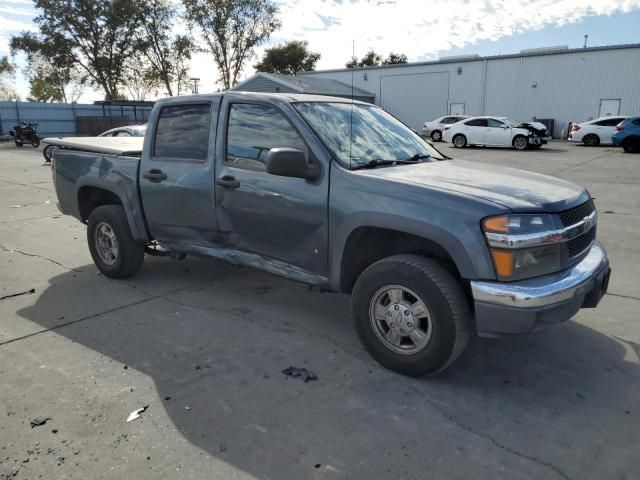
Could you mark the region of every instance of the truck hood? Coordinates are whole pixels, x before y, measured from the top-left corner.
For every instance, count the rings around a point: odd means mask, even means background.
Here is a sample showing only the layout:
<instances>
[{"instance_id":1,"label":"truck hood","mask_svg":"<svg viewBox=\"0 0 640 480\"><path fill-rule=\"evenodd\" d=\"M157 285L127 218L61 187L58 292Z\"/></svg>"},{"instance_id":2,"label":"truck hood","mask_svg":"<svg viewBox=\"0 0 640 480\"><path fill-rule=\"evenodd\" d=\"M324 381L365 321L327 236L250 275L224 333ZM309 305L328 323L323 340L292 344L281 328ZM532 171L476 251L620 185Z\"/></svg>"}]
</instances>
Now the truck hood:
<instances>
[{"instance_id":1,"label":"truck hood","mask_svg":"<svg viewBox=\"0 0 640 480\"><path fill-rule=\"evenodd\" d=\"M483 199L506 207L515 212L554 212L563 211L585 202L589 199L589 193L583 188L568 181L542 174L500 166L476 163L463 160L447 160L443 161L424 162L413 165L401 165L358 171L358 173L390 181L450 191Z\"/></svg>"}]
</instances>

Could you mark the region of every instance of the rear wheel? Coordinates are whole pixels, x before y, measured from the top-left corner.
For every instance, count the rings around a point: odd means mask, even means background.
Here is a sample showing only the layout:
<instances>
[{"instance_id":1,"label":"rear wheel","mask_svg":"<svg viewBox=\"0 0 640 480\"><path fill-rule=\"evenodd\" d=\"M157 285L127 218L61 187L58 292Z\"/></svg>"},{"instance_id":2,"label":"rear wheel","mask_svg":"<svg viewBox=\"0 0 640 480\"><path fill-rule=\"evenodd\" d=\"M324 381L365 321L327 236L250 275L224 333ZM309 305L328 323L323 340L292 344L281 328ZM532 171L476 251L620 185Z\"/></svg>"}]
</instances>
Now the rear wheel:
<instances>
[{"instance_id":1,"label":"rear wheel","mask_svg":"<svg viewBox=\"0 0 640 480\"><path fill-rule=\"evenodd\" d=\"M43 150L43 155L46 161L47 162L51 162L51 161L53 157L53 152L59 147L57 147L53 145L47 145Z\"/></svg>"},{"instance_id":2,"label":"rear wheel","mask_svg":"<svg viewBox=\"0 0 640 480\"><path fill-rule=\"evenodd\" d=\"M454 146L457 148L463 148L467 145L467 141L466 137L462 134L458 134L454 136L452 141Z\"/></svg>"},{"instance_id":3,"label":"rear wheel","mask_svg":"<svg viewBox=\"0 0 640 480\"><path fill-rule=\"evenodd\" d=\"M589 146L598 146L600 143L600 139L598 135L594 134L588 134L583 137L583 141L584 145Z\"/></svg>"},{"instance_id":4,"label":"rear wheel","mask_svg":"<svg viewBox=\"0 0 640 480\"><path fill-rule=\"evenodd\" d=\"M468 303L463 291L453 275L432 259L410 254L402 254L383 259L370 266L360 275L354 287L351 303L355 327L361 341L372 357L385 367L405 375L416 376L436 373L445 369L460 355L468 343L471 333L471 318Z\"/></svg>"},{"instance_id":5,"label":"rear wheel","mask_svg":"<svg viewBox=\"0 0 640 480\"><path fill-rule=\"evenodd\" d=\"M430 134L431 138L434 142L438 142L442 140L442 135L441 131L437 130L435 130Z\"/></svg>"},{"instance_id":6,"label":"rear wheel","mask_svg":"<svg viewBox=\"0 0 640 480\"><path fill-rule=\"evenodd\" d=\"M144 260L144 245L135 241L131 234L124 209L121 205L104 205L96 208L91 214L88 221L87 236L89 249L94 262L101 272L107 276L114 278L124 278L134 275L141 267Z\"/></svg>"},{"instance_id":7,"label":"rear wheel","mask_svg":"<svg viewBox=\"0 0 640 480\"><path fill-rule=\"evenodd\" d=\"M517 150L521 150L519 151L526 150L528 147L528 142L527 138L522 135L517 135L513 140L513 147Z\"/></svg>"},{"instance_id":8,"label":"rear wheel","mask_svg":"<svg viewBox=\"0 0 640 480\"><path fill-rule=\"evenodd\" d=\"M634 138L627 138L622 144L623 149L627 153L640 153L640 138Z\"/></svg>"}]
</instances>

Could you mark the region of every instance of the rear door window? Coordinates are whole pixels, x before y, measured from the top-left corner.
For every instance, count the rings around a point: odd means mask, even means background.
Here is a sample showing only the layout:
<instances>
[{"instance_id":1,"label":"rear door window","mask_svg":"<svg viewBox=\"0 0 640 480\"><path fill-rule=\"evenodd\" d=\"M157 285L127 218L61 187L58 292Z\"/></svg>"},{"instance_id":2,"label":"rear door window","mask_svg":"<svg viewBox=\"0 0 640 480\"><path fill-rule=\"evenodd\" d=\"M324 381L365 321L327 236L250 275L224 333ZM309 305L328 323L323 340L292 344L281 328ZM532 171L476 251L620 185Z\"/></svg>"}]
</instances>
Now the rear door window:
<instances>
[{"instance_id":1,"label":"rear door window","mask_svg":"<svg viewBox=\"0 0 640 480\"><path fill-rule=\"evenodd\" d=\"M172 105L163 107L160 113L155 134L153 153L154 160L166 160L205 161L207 157L211 117L211 104L190 104Z\"/></svg>"},{"instance_id":2,"label":"rear door window","mask_svg":"<svg viewBox=\"0 0 640 480\"><path fill-rule=\"evenodd\" d=\"M465 121L465 125L475 127L487 127L488 124L487 119L473 119L466 122Z\"/></svg>"}]
</instances>

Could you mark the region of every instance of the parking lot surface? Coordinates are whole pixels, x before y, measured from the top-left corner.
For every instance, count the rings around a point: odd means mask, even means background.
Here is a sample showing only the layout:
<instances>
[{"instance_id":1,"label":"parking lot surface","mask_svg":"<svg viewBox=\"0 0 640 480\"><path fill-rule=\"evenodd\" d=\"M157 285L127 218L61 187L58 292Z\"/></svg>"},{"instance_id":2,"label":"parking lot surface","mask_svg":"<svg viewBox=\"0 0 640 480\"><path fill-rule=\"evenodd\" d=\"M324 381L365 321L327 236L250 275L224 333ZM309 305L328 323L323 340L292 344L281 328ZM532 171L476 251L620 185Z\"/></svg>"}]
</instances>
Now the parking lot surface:
<instances>
[{"instance_id":1,"label":"parking lot surface","mask_svg":"<svg viewBox=\"0 0 640 480\"><path fill-rule=\"evenodd\" d=\"M522 168L572 180L589 188L599 210L598 237L608 250L613 270L609 292L596 310L585 310L563 325L524 336L476 340L453 366L437 377L416 379L402 377L378 366L363 350L351 326L348 297L311 291L307 287L254 270L190 257L183 261L148 257L139 275L122 282L99 275L87 250L85 226L58 213L49 167L43 166L42 151L0 144L0 479L88 479L111 478L165 479L340 479L459 479L635 479L640 471L640 286L640 157L609 147L588 148L555 141L536 152L478 148L459 150L443 145L443 152L470 160ZM280 373L288 366L304 367L318 374L319 380L306 383ZM130 412L148 406L139 419L127 423Z\"/></svg>"}]
</instances>

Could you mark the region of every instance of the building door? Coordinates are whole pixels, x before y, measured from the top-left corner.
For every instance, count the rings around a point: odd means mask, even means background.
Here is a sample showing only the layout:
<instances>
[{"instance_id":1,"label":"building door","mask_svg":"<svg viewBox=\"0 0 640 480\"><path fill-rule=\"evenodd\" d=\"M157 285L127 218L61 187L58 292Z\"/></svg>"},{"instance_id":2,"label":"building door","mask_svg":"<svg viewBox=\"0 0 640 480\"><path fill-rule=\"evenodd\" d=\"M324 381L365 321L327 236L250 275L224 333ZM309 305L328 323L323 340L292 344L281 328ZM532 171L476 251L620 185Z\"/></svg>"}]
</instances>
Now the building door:
<instances>
[{"instance_id":1,"label":"building door","mask_svg":"<svg viewBox=\"0 0 640 480\"><path fill-rule=\"evenodd\" d=\"M598 117L601 117L618 115L620 110L620 103L621 103L620 99L601 99L600 102L599 114Z\"/></svg>"},{"instance_id":2,"label":"building door","mask_svg":"<svg viewBox=\"0 0 640 480\"><path fill-rule=\"evenodd\" d=\"M465 103L451 103L450 105L450 109L449 114L452 115L464 115L465 113Z\"/></svg>"}]
</instances>

